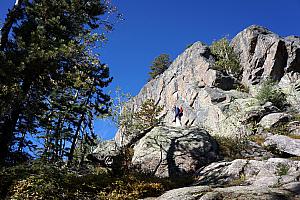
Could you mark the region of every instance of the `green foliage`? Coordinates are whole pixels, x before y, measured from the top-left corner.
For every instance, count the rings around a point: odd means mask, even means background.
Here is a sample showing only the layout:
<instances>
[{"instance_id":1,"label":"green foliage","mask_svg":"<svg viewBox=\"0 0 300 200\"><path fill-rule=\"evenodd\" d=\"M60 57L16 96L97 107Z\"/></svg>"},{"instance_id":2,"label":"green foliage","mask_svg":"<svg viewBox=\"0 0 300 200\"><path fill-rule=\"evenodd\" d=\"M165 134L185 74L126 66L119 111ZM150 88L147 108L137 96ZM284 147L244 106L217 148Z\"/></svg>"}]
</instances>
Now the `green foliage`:
<instances>
[{"instance_id":1,"label":"green foliage","mask_svg":"<svg viewBox=\"0 0 300 200\"><path fill-rule=\"evenodd\" d=\"M266 129L264 130L273 134L273 135L277 134L278 135L289 135L289 130L287 124L281 124L283 123L279 124L275 126L268 129Z\"/></svg>"},{"instance_id":2,"label":"green foliage","mask_svg":"<svg viewBox=\"0 0 300 200\"><path fill-rule=\"evenodd\" d=\"M216 69L225 71L236 76L238 76L239 75L241 71L241 67L240 65L238 56L235 53L233 49L229 44L229 42L227 38L225 37L221 39L212 43L211 47L210 45L211 52L214 56L216 60L215 65Z\"/></svg>"},{"instance_id":3,"label":"green foliage","mask_svg":"<svg viewBox=\"0 0 300 200\"><path fill-rule=\"evenodd\" d=\"M158 117L161 112L164 109L162 108L164 107L155 105L154 100L152 99L147 99L147 100L143 102L138 111L134 113L135 127L140 130L142 130L150 128L156 126L160 121L160 119Z\"/></svg>"},{"instance_id":4,"label":"green foliage","mask_svg":"<svg viewBox=\"0 0 300 200\"><path fill-rule=\"evenodd\" d=\"M150 80L155 78L159 75L163 73L170 65L172 63L168 54L162 54L160 55L153 60L151 67L150 65L151 72L149 72L150 78Z\"/></svg>"},{"instance_id":5,"label":"green foliage","mask_svg":"<svg viewBox=\"0 0 300 200\"><path fill-rule=\"evenodd\" d=\"M229 159L229 160L242 158L241 152L247 148L247 139L245 138L238 138L226 137L218 135L215 135L214 138L217 142L218 143L221 156L225 158L225 159Z\"/></svg>"},{"instance_id":6,"label":"green foliage","mask_svg":"<svg viewBox=\"0 0 300 200\"><path fill-rule=\"evenodd\" d=\"M0 43L0 61L1 65L0 76L0 163L9 160L8 155L9 150L22 152L26 146L35 151L28 138L41 139L45 141L43 149L39 149L41 154L48 159L55 161L68 156L72 159L77 139L87 134L92 137L94 133L92 125L94 117L107 113L109 105L109 96L103 92L103 88L109 85L112 79L109 75L109 68L101 62L99 56L93 53L93 49L106 39L103 33L112 29L112 25L107 19L113 11L112 6L106 2L94 0L84 1L76 0L72 1L66 0L56 1L35 0L31 1L19 1L18 10L15 6L8 14L1 32L10 38Z\"/></svg>"},{"instance_id":7,"label":"green foliage","mask_svg":"<svg viewBox=\"0 0 300 200\"><path fill-rule=\"evenodd\" d=\"M278 176L282 176L287 175L290 167L286 164L280 163L279 162L277 166L276 167L277 172L276 170L276 172Z\"/></svg>"},{"instance_id":8,"label":"green foliage","mask_svg":"<svg viewBox=\"0 0 300 200\"><path fill-rule=\"evenodd\" d=\"M134 112L129 109L128 109L125 105L120 116L120 119L119 126L123 131L126 134L130 134L142 131L153 127L157 125L160 121L159 116L164 107L156 105L155 104L153 99L146 99L139 108L138 111Z\"/></svg>"},{"instance_id":9,"label":"green foliage","mask_svg":"<svg viewBox=\"0 0 300 200\"><path fill-rule=\"evenodd\" d=\"M84 172L64 169L52 164L40 162L29 163L13 167L0 169L0 198L27 200L32 199L104 199L118 200L129 199L138 199L148 197L159 196L165 191L188 184L188 179L182 180L179 178L174 180L158 178L150 175L130 172L119 177L115 177L103 170L95 169L85 169Z\"/></svg>"},{"instance_id":10,"label":"green foliage","mask_svg":"<svg viewBox=\"0 0 300 200\"><path fill-rule=\"evenodd\" d=\"M256 97L262 106L264 104L267 102L272 102L274 106L278 107L280 109L284 108L284 107L286 103L286 96L280 89L275 86L276 84L277 83L270 79L269 79L262 83L261 87L256 96Z\"/></svg>"}]
</instances>

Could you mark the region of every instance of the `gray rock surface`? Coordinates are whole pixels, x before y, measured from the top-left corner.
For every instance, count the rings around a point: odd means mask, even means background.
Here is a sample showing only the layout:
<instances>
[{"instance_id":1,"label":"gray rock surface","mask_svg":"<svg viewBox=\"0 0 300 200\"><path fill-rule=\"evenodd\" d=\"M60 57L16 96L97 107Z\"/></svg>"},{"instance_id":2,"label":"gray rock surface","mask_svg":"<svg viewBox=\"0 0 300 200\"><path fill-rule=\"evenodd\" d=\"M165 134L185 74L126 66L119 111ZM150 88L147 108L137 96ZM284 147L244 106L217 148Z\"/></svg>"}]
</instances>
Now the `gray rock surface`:
<instances>
[{"instance_id":1,"label":"gray rock surface","mask_svg":"<svg viewBox=\"0 0 300 200\"><path fill-rule=\"evenodd\" d=\"M267 77L271 77L275 80L279 81L283 77L285 73L290 71L299 72L300 67L299 63L300 57L300 42L298 37L292 37L283 38L263 27L254 25L247 28L238 34L233 39L231 43L235 50L240 56L241 62L242 67L243 65L243 73L242 80L245 84L250 85L259 83Z\"/></svg>"},{"instance_id":2,"label":"gray rock surface","mask_svg":"<svg viewBox=\"0 0 300 200\"><path fill-rule=\"evenodd\" d=\"M271 136L266 138L264 144L264 146L270 148L274 148L280 152L285 153L296 156L300 156L300 139L294 139L284 135L273 135Z\"/></svg>"},{"instance_id":3,"label":"gray rock surface","mask_svg":"<svg viewBox=\"0 0 300 200\"><path fill-rule=\"evenodd\" d=\"M213 163L199 170L198 174L198 186L193 186L171 190L156 198L156 200L180 200L184 199L193 200L205 200L228 199L238 199L249 200L253 199L260 200L262 199L269 200L299 199L300 189L300 184L298 180L300 176L300 161L295 161L279 158L273 158L263 161L238 159L231 162L223 162Z\"/></svg>"},{"instance_id":4,"label":"gray rock surface","mask_svg":"<svg viewBox=\"0 0 300 200\"><path fill-rule=\"evenodd\" d=\"M174 115L172 109L174 105L182 106L184 110L184 114L182 118L182 124L186 126L202 126L209 130L212 135L221 134L225 136L245 135L249 134L241 122L242 115L236 115L238 111L244 110L245 106L238 105L239 110L234 110L231 104L240 102L244 99L249 98L256 92L254 85L260 83L268 76L272 77L276 80L281 81L281 86L283 87L296 81L299 73L299 58L300 60L299 50L300 42L298 37L291 37L283 38L260 26L250 26L241 32L232 40L231 44L236 52L240 55L241 64L243 73L241 79L244 85L250 88L250 94L238 92L234 90L234 84L237 80L221 72L214 69L214 59L210 52L209 47L198 41L176 58L167 70L156 78L148 82L134 98L126 106L133 111L137 111L141 104L147 99L154 99L155 103L164 107L162 114L164 124L172 126ZM299 105L300 92L295 95L290 95L289 99L295 106ZM122 130L119 130L115 138L118 144L121 144ZM247 118L258 117L263 113L253 113Z\"/></svg>"},{"instance_id":5,"label":"gray rock surface","mask_svg":"<svg viewBox=\"0 0 300 200\"><path fill-rule=\"evenodd\" d=\"M201 167L206 165L214 161L218 158L217 145L213 138L204 130L196 127L183 129L179 128L160 126L153 129L142 138L134 148L134 154L132 160L132 164L142 170L156 175L162 177L174 177L180 175L184 175L193 173Z\"/></svg>"},{"instance_id":6,"label":"gray rock surface","mask_svg":"<svg viewBox=\"0 0 300 200\"><path fill-rule=\"evenodd\" d=\"M197 184L200 185L235 185L233 184L260 186L275 187L278 185L286 184L292 182L297 181L300 176L300 161L293 161L288 159L278 158L269 158L271 159L258 161L259 160L253 160L239 159L229 162L223 162L213 163L207 166L200 170L197 174L198 179Z\"/></svg>"},{"instance_id":7,"label":"gray rock surface","mask_svg":"<svg viewBox=\"0 0 300 200\"><path fill-rule=\"evenodd\" d=\"M271 200L295 200L300 197L290 191L284 189L263 187L247 186L236 186L221 188L214 188L206 186L195 186L191 187L187 187L178 189L170 190L154 200L228 200Z\"/></svg>"},{"instance_id":8,"label":"gray rock surface","mask_svg":"<svg viewBox=\"0 0 300 200\"><path fill-rule=\"evenodd\" d=\"M113 139L108 141L104 141L99 143L97 147L92 153L87 155L87 158L88 160L96 162L103 166L111 166L113 163L113 159L120 154L120 149Z\"/></svg>"},{"instance_id":9,"label":"gray rock surface","mask_svg":"<svg viewBox=\"0 0 300 200\"><path fill-rule=\"evenodd\" d=\"M265 116L260 120L259 125L263 127L264 128L268 129L277 125L282 122L287 122L291 119L291 115L284 113L272 113Z\"/></svg>"}]
</instances>

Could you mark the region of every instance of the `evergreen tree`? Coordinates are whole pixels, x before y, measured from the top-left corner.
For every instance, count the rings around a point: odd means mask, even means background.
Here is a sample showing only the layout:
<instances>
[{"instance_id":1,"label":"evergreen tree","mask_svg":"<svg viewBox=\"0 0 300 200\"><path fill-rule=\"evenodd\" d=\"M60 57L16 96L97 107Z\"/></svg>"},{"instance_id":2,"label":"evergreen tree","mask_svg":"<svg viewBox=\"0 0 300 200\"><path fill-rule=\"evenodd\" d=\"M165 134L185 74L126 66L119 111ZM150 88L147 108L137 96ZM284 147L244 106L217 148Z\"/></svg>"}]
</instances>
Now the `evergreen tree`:
<instances>
[{"instance_id":1,"label":"evergreen tree","mask_svg":"<svg viewBox=\"0 0 300 200\"><path fill-rule=\"evenodd\" d=\"M37 134L45 140L46 153L53 152L55 158L65 155L66 141L73 143L79 135L79 131L85 123L90 124L94 116L106 113L109 105L109 97L103 93L102 88L107 86L111 81L108 68L100 62L100 58L93 54L92 49L98 41L101 42L104 38L103 34L96 34L95 29L102 28L111 30L112 26L110 22L101 19L101 15L106 18L111 8L106 2L95 0L63 0L59 1L53 0L37 0L29 1L25 0L17 2L13 9L9 12L1 30L0 67L0 162L4 162L8 157L8 153L14 149L17 143L20 149L25 145L26 134ZM71 148L69 154L72 155Z\"/></svg>"},{"instance_id":2,"label":"evergreen tree","mask_svg":"<svg viewBox=\"0 0 300 200\"><path fill-rule=\"evenodd\" d=\"M170 65L172 62L170 60L170 56L167 54L162 54L160 55L153 60L151 67L150 65L151 72L149 72L150 78L150 80L155 78L159 75L163 73Z\"/></svg>"}]
</instances>

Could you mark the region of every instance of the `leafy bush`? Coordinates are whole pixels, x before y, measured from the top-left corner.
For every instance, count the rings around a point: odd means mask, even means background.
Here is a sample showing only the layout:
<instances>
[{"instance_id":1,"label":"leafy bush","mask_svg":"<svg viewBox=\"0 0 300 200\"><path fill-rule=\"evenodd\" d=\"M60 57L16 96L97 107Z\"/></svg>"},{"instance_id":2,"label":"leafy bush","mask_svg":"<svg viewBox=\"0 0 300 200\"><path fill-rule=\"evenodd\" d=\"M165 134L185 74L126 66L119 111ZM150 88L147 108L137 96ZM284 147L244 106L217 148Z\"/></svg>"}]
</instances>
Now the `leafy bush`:
<instances>
[{"instance_id":1,"label":"leafy bush","mask_svg":"<svg viewBox=\"0 0 300 200\"><path fill-rule=\"evenodd\" d=\"M274 106L278 107L279 109L283 109L286 103L286 96L280 89L275 87L276 82L270 79L269 79L264 82L263 83L256 97L261 105L265 104L267 102L272 102Z\"/></svg>"},{"instance_id":2,"label":"leafy bush","mask_svg":"<svg viewBox=\"0 0 300 200\"><path fill-rule=\"evenodd\" d=\"M211 47L210 45L211 52L214 56L216 60L215 65L216 69L225 71L236 76L240 74L241 70L241 68L238 56L235 53L233 49L229 44L229 42L227 38L225 37L221 39L212 43Z\"/></svg>"},{"instance_id":3,"label":"leafy bush","mask_svg":"<svg viewBox=\"0 0 300 200\"><path fill-rule=\"evenodd\" d=\"M150 80L155 78L159 75L163 73L171 64L170 56L167 54L162 54L160 55L153 60L151 67L150 65L151 72L149 72L150 78Z\"/></svg>"}]
</instances>

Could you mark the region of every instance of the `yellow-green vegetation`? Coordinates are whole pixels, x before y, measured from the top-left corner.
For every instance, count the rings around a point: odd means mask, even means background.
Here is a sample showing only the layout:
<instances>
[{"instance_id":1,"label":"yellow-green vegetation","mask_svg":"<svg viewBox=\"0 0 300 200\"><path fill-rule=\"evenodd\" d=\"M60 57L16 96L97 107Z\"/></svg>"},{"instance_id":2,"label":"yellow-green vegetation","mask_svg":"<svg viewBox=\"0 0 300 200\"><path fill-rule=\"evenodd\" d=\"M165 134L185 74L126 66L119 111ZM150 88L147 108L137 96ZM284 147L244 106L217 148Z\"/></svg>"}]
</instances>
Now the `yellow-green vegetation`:
<instances>
[{"instance_id":1,"label":"yellow-green vegetation","mask_svg":"<svg viewBox=\"0 0 300 200\"><path fill-rule=\"evenodd\" d=\"M256 96L256 97L261 105L265 104L267 102L272 102L274 106L282 110L286 103L286 96L280 89L275 86L276 84L277 83L270 79L269 79L264 82L263 83L261 87Z\"/></svg>"},{"instance_id":2,"label":"yellow-green vegetation","mask_svg":"<svg viewBox=\"0 0 300 200\"><path fill-rule=\"evenodd\" d=\"M288 136L291 138L296 139L300 139L300 135L289 134Z\"/></svg>"},{"instance_id":3,"label":"yellow-green vegetation","mask_svg":"<svg viewBox=\"0 0 300 200\"><path fill-rule=\"evenodd\" d=\"M289 132L287 124L279 124L279 125L272 127L268 129L265 129L265 131L269 132L275 135L275 134L280 135L287 135L288 137L289 133Z\"/></svg>"},{"instance_id":4,"label":"yellow-green vegetation","mask_svg":"<svg viewBox=\"0 0 300 200\"><path fill-rule=\"evenodd\" d=\"M236 86L236 90L242 92L249 93L249 86L242 84L240 84Z\"/></svg>"},{"instance_id":5,"label":"yellow-green vegetation","mask_svg":"<svg viewBox=\"0 0 300 200\"><path fill-rule=\"evenodd\" d=\"M253 135L248 137L249 140L254 142L262 146L265 140L265 137L261 135Z\"/></svg>"},{"instance_id":6,"label":"yellow-green vegetation","mask_svg":"<svg viewBox=\"0 0 300 200\"><path fill-rule=\"evenodd\" d=\"M285 164L281 163L279 163L276 167L277 172L276 170L277 175L281 176L286 175L287 175L289 170L289 166Z\"/></svg>"},{"instance_id":7,"label":"yellow-green vegetation","mask_svg":"<svg viewBox=\"0 0 300 200\"><path fill-rule=\"evenodd\" d=\"M8 168L1 169L0 174L0 199L20 199L25 200L29 199L33 200L40 199L105 199L116 200L135 199L153 196L158 196L166 190L172 189L176 187L181 187L187 184L187 180L173 180L157 178L148 174L139 174L131 172L119 177L113 176L105 171L98 168L94 170L90 168L83 171L63 169L54 165L36 161L30 164L24 164Z\"/></svg>"},{"instance_id":8,"label":"yellow-green vegetation","mask_svg":"<svg viewBox=\"0 0 300 200\"><path fill-rule=\"evenodd\" d=\"M226 159L235 159L242 158L241 153L241 151L245 150L247 147L247 142L246 138L238 138L226 137L218 135L217 135L213 137L217 142L219 146L221 156L225 158Z\"/></svg>"},{"instance_id":9,"label":"yellow-green vegetation","mask_svg":"<svg viewBox=\"0 0 300 200\"><path fill-rule=\"evenodd\" d=\"M229 42L227 38L225 37L221 39L212 43L211 47L210 45L211 52L214 56L216 60L215 64L215 68L219 70L224 70L227 72L236 76L240 74L241 70L241 68L238 56L235 53L233 49L229 44Z\"/></svg>"},{"instance_id":10,"label":"yellow-green vegetation","mask_svg":"<svg viewBox=\"0 0 300 200\"><path fill-rule=\"evenodd\" d=\"M235 179L231 181L227 184L226 183L226 187L235 186L239 186L243 184L245 182L246 178L245 174L241 174L238 179Z\"/></svg>"}]
</instances>

